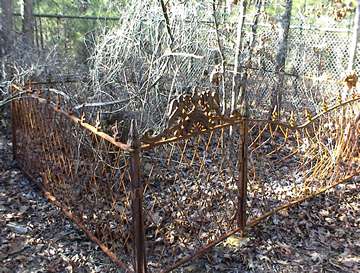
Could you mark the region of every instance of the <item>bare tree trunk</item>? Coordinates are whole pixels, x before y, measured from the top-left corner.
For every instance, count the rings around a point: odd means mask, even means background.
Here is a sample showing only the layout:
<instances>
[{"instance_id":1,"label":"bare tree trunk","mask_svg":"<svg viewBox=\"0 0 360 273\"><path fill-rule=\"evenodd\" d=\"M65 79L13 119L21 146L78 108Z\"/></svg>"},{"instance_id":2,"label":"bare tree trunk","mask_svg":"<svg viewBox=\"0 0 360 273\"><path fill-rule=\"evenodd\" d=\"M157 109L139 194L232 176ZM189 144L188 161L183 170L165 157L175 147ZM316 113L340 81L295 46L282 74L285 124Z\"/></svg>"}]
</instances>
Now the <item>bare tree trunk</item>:
<instances>
[{"instance_id":1,"label":"bare tree trunk","mask_svg":"<svg viewBox=\"0 0 360 273\"><path fill-rule=\"evenodd\" d=\"M22 29L25 43L29 46L32 46L33 44L34 39L33 32L33 22L34 24L33 15L33 1L31 0L23 0L23 20Z\"/></svg>"},{"instance_id":2,"label":"bare tree trunk","mask_svg":"<svg viewBox=\"0 0 360 273\"><path fill-rule=\"evenodd\" d=\"M360 34L360 0L357 0L356 13L355 12L353 31L352 40L350 46L349 53L348 71L353 70L356 56L356 53L358 41Z\"/></svg>"},{"instance_id":3,"label":"bare tree trunk","mask_svg":"<svg viewBox=\"0 0 360 273\"><path fill-rule=\"evenodd\" d=\"M240 91L241 81L241 56L242 46L244 22L246 12L247 4L247 0L243 0L238 3L239 7L239 11L237 29L237 35L235 51L234 69L233 74L233 79L231 97L231 113L235 110L236 106L236 100L238 97Z\"/></svg>"},{"instance_id":4,"label":"bare tree trunk","mask_svg":"<svg viewBox=\"0 0 360 273\"><path fill-rule=\"evenodd\" d=\"M218 52L215 57L215 61L216 67L222 67L220 68L221 88L222 92L221 92L220 91L220 82L218 83L216 87L217 88L217 92L220 96L220 92L221 93L222 101L222 114L225 114L227 107L226 99L225 78L226 77L225 72L226 72L225 65L225 59L222 42L221 41L219 31L219 24L217 19L216 10L216 0L213 0L212 6L213 8L213 15L215 26L217 43L218 47Z\"/></svg>"},{"instance_id":5,"label":"bare tree trunk","mask_svg":"<svg viewBox=\"0 0 360 273\"><path fill-rule=\"evenodd\" d=\"M161 5L162 9L166 24L168 34L170 38L171 42L171 44L173 44L175 40L174 39L173 34L172 36L171 26L169 18L168 13L165 2L163 1L165 0L159 0L159 1Z\"/></svg>"},{"instance_id":6,"label":"bare tree trunk","mask_svg":"<svg viewBox=\"0 0 360 273\"><path fill-rule=\"evenodd\" d=\"M239 192L238 207L238 224L241 229L241 233L243 237L245 231L247 214L246 211L247 189L248 179L248 129L249 128L248 119L249 114L248 111L248 97L246 93L246 88L248 76L248 70L251 65L251 60L255 44L258 22L263 2L263 0L257 0L256 5L256 12L252 26L251 30L252 29L250 38L247 58L245 60L245 67L244 71L241 75L240 83L239 98L238 100L241 108L240 109L243 119L239 126L240 132L239 159L239 174L240 172L238 183Z\"/></svg>"},{"instance_id":7,"label":"bare tree trunk","mask_svg":"<svg viewBox=\"0 0 360 273\"><path fill-rule=\"evenodd\" d=\"M281 109L282 103L283 90L282 90L284 78L285 66L288 44L288 37L290 25L292 5L293 0L286 0L285 10L280 23L278 51L276 57L276 63L275 72L278 76L278 81L275 85L272 91L271 106L270 113L270 117L274 112L279 118Z\"/></svg>"},{"instance_id":8,"label":"bare tree trunk","mask_svg":"<svg viewBox=\"0 0 360 273\"><path fill-rule=\"evenodd\" d=\"M255 14L251 28L251 32L248 51L247 56L244 61L245 67L245 69L242 74L241 77L240 85L239 100L238 100L241 106L246 105L246 108L248 104L246 94L246 85L248 78L248 71L251 66L251 63L253 52L255 45L257 31L259 18L261 12L261 8L263 4L263 0L257 0L256 3L256 14ZM249 110L246 109L245 113Z\"/></svg>"},{"instance_id":9,"label":"bare tree trunk","mask_svg":"<svg viewBox=\"0 0 360 273\"><path fill-rule=\"evenodd\" d=\"M1 0L1 14L0 19L1 17L0 24L0 41L2 41L0 44L0 56L7 54L10 50L12 46L13 40L13 33L12 12L12 1L8 0Z\"/></svg>"}]
</instances>

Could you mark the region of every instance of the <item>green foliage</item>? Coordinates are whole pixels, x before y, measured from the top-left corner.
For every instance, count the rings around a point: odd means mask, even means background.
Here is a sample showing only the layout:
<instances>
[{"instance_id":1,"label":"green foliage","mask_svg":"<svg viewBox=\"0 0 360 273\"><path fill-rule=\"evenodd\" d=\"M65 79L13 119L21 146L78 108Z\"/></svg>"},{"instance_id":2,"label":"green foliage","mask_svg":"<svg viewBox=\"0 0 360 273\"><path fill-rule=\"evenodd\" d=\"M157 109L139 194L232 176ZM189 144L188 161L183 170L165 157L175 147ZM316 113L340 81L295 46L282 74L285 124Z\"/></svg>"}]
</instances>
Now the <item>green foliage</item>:
<instances>
[{"instance_id":1,"label":"green foliage","mask_svg":"<svg viewBox=\"0 0 360 273\"><path fill-rule=\"evenodd\" d=\"M36 0L36 12L41 13L61 14L72 15L95 16L117 16L117 11L116 7L123 1L101 0L41 0Z\"/></svg>"},{"instance_id":2,"label":"green foliage","mask_svg":"<svg viewBox=\"0 0 360 273\"><path fill-rule=\"evenodd\" d=\"M51 18L36 18L35 24L39 29L41 23L41 28L42 36L45 47L56 45L60 51L66 51L67 55L80 56L81 59L86 59L86 44L88 44L92 33L107 26L116 24L116 21L103 21L91 19L73 19ZM37 14L66 15L83 17L87 16L96 17L119 17L118 10L126 1L102 0L34 0L33 13ZM22 0L15 2L15 12L21 13ZM21 19L17 18L16 23L18 29L21 29Z\"/></svg>"},{"instance_id":3,"label":"green foliage","mask_svg":"<svg viewBox=\"0 0 360 273\"><path fill-rule=\"evenodd\" d=\"M338 5L335 0L293 0L292 3L292 21L291 19L293 25L298 25L304 22L308 25L311 25L319 27L332 27L347 28L352 17L352 12L348 12L347 16L344 20L340 21L336 21L334 14L334 8ZM284 11L285 1L287 0L272 0L266 3L266 13L269 18L276 20L280 18ZM345 5L355 6L355 0L344 0L341 2Z\"/></svg>"}]
</instances>

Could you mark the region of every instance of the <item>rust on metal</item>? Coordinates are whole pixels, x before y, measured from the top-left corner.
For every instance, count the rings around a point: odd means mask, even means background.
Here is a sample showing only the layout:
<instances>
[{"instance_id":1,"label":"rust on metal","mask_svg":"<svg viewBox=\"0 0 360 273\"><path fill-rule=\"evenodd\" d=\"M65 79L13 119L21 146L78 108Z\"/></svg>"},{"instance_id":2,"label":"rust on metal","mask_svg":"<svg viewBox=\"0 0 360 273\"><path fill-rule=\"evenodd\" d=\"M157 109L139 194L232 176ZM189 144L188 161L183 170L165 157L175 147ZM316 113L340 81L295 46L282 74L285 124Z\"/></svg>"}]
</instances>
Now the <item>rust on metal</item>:
<instances>
[{"instance_id":1,"label":"rust on metal","mask_svg":"<svg viewBox=\"0 0 360 273\"><path fill-rule=\"evenodd\" d=\"M180 138L190 137L198 134L204 132L225 126L229 126L241 117L238 115L227 116L221 115L220 100L218 94L207 89L206 91L191 95L187 94L181 95L176 99L171 102L168 118L167 128L155 136L153 130L147 131L141 139L141 142L151 147L157 144L169 143Z\"/></svg>"},{"instance_id":2,"label":"rust on metal","mask_svg":"<svg viewBox=\"0 0 360 273\"><path fill-rule=\"evenodd\" d=\"M131 248L127 247L131 233L129 228L130 204L129 170L126 152L131 151L130 146L116 141L112 138L79 118L64 110L60 99L57 104L51 100L38 97L41 93L31 87L25 97L12 103L15 137L21 135L21 138L17 138L18 149L16 154L19 167L36 181L41 180L41 186L47 197L57 205L61 207L65 214L81 228L91 240L97 243L104 252L120 267L129 272L133 272L128 263L122 261L124 256L130 256ZM16 91L23 90L15 87ZM126 262L132 259L127 257ZM117 183L112 182L117 179Z\"/></svg>"},{"instance_id":3,"label":"rust on metal","mask_svg":"<svg viewBox=\"0 0 360 273\"><path fill-rule=\"evenodd\" d=\"M132 189L132 209L133 215L134 237L134 248L135 252L134 254L136 263L135 264L135 272L140 273L147 273L145 242L144 217L143 219L143 193L144 189L143 180L140 173L140 143L135 121L132 119L129 135L128 145L132 148L130 163L130 173Z\"/></svg>"},{"instance_id":4,"label":"rust on metal","mask_svg":"<svg viewBox=\"0 0 360 273\"><path fill-rule=\"evenodd\" d=\"M134 271L130 269L122 262L118 258L115 253L114 253L107 247L88 229L86 227L78 217L77 217L70 211L59 202L51 193L46 190L43 186L36 183L36 179L24 169L20 167L21 171L25 174L27 178L41 188L42 191L47 200L53 204L57 207L72 221L86 234L86 236L99 246L100 248L118 267L123 269L127 273L133 273Z\"/></svg>"},{"instance_id":5,"label":"rust on metal","mask_svg":"<svg viewBox=\"0 0 360 273\"><path fill-rule=\"evenodd\" d=\"M103 132L100 118L93 124L86 119L85 112L76 117L66 101L48 94L44 97L43 88L30 83L26 88L13 86L13 92L27 92L23 96L13 101L11 106L13 127L13 151L20 168L41 185L47 198L59 207L74 222L121 268L130 272L169 272L200 256L235 233L242 233L280 210L296 205L360 174L360 148L357 144L360 136L360 123L351 116L358 110L360 99L358 94L341 101L337 100L333 106L325 100L321 111L306 119L296 116L292 108L287 115L271 120L249 117L236 112L232 115L221 114L219 98L215 93L207 91L179 96L169 108L167 128L155 134L151 130L139 137L133 120L130 130L128 143L118 142L118 136L122 133L116 124L111 129L112 135ZM295 181L286 176L289 161L293 169L301 173L301 177ZM286 186L281 186L287 194L279 194L273 190L273 184L282 179ZM240 128L230 135L229 127Z\"/></svg>"},{"instance_id":6,"label":"rust on metal","mask_svg":"<svg viewBox=\"0 0 360 273\"><path fill-rule=\"evenodd\" d=\"M46 99L42 98L35 94L33 90L29 88L29 95L28 97L36 100L40 103L44 104L48 104L50 106L57 112L67 117L72 121L79 124L84 128L90 131L94 134L106 140L114 145L119 148L126 151L130 151L130 148L128 144L122 143L118 141L113 137L112 137L96 128L96 125L94 126L90 124L85 122L85 119L83 114L80 118L75 116L70 111L70 113L65 111L61 109L60 104L61 100L59 96L56 97L56 103L51 102ZM20 91L23 90L15 85L12 86L17 90Z\"/></svg>"},{"instance_id":7,"label":"rust on metal","mask_svg":"<svg viewBox=\"0 0 360 273\"><path fill-rule=\"evenodd\" d=\"M239 159L239 178L238 185L239 189L238 206L238 225L243 233L245 231L246 221L246 209L247 195L248 173L248 133L249 135L248 126L248 122L246 116L240 125L240 136Z\"/></svg>"},{"instance_id":8,"label":"rust on metal","mask_svg":"<svg viewBox=\"0 0 360 273\"><path fill-rule=\"evenodd\" d=\"M295 206L307 200L314 198L319 195L341 184L346 183L350 181L355 177L360 174L359 172L358 174L345 177L345 178L334 183L328 186L323 188L316 192L308 196L300 197L290 202L265 213L262 215L248 222L246 226L246 229L253 227L260 223L267 218L281 211ZM236 228L221 236L220 237L204 246L200 249L196 250L193 254L183 258L177 262L161 272L162 273L167 273L189 262L190 261L203 255L214 247L228 238L233 235L242 231L243 227L240 226Z\"/></svg>"}]
</instances>

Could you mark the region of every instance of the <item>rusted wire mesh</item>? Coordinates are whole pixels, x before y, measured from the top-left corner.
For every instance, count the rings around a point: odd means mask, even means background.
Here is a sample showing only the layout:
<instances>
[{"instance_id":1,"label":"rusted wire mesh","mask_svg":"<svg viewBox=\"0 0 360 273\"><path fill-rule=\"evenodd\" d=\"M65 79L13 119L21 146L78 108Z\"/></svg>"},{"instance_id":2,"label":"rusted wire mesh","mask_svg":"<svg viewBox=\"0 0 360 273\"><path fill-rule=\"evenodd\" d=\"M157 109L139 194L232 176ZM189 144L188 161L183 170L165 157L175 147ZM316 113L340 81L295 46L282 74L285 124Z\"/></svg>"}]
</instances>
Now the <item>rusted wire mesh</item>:
<instances>
[{"instance_id":1,"label":"rusted wire mesh","mask_svg":"<svg viewBox=\"0 0 360 273\"><path fill-rule=\"evenodd\" d=\"M18 101L13 105L14 121L14 126L16 137L16 158L22 170L26 172L32 179L38 181L40 186L74 218L76 222L82 226L103 246L107 249L108 253L115 253L119 260L123 260L125 265L131 268L133 240L131 231L130 184L128 154L124 151L74 122L62 110L56 111L53 104L33 97L29 97Z\"/></svg>"},{"instance_id":2,"label":"rusted wire mesh","mask_svg":"<svg viewBox=\"0 0 360 273\"><path fill-rule=\"evenodd\" d=\"M256 218L270 210L295 200L315 193L321 189L328 187L339 181L360 173L360 160L359 156L360 150L359 142L360 124L353 112L358 111L359 103L359 97L354 97L342 102L338 101L332 108L324 103L322 112L318 113L315 118L308 112L307 116L302 125L296 123L294 116L290 117L290 122L286 124L276 123L261 123L257 121L250 122L249 141L249 162L248 213L250 218ZM291 123L294 127L289 127Z\"/></svg>"},{"instance_id":3,"label":"rusted wire mesh","mask_svg":"<svg viewBox=\"0 0 360 273\"><path fill-rule=\"evenodd\" d=\"M155 269L163 268L174 263L179 259L192 254L203 246L236 227L238 218L238 201L239 192L237 183L238 171L237 165L239 137L234 134L232 142L229 135L229 128L224 128L156 147L143 153L144 178L147 183L144 196L145 200L146 222L147 229L146 236L148 240L149 265Z\"/></svg>"},{"instance_id":4,"label":"rusted wire mesh","mask_svg":"<svg viewBox=\"0 0 360 273\"><path fill-rule=\"evenodd\" d=\"M39 183L49 198L62 208L64 212L122 268L129 271L144 272L146 267L153 272L168 272L197 257L236 232L244 230L242 223L245 212L248 219L247 226L251 227L265 217L280 209L297 203L360 174L360 134L359 95L353 94L344 101L341 97L322 104L322 109L318 113L307 111L303 118L287 112L281 118L273 115L272 120L245 118L236 113L230 116L220 114L219 96L208 91L192 95L182 95L173 103L166 130L158 134L148 131L137 141L135 132L130 129L129 145L119 142L116 137L103 133L99 118L92 126L82 117L77 117L58 102L41 98L34 89L28 95L13 103L14 146L16 158L22 170ZM137 165L139 155L142 163Z\"/></svg>"}]
</instances>

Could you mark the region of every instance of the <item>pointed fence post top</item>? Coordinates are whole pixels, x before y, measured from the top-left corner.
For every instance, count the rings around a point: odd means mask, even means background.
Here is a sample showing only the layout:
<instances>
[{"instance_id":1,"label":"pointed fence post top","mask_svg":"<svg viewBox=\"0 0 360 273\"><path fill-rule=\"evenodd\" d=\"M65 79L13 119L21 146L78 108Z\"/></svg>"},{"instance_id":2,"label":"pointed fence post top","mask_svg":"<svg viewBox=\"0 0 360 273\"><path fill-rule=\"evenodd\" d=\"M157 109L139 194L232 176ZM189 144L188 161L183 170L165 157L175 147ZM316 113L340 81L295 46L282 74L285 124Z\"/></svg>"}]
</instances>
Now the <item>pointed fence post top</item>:
<instances>
[{"instance_id":1,"label":"pointed fence post top","mask_svg":"<svg viewBox=\"0 0 360 273\"><path fill-rule=\"evenodd\" d=\"M247 99L244 99L241 103L239 109L240 107L240 113L243 118L247 118L249 115L249 110Z\"/></svg>"},{"instance_id":2,"label":"pointed fence post top","mask_svg":"<svg viewBox=\"0 0 360 273\"><path fill-rule=\"evenodd\" d=\"M138 149L140 146L139 134L137 128L136 120L132 119L131 122L128 137L127 144L131 146L130 147L134 149Z\"/></svg>"}]
</instances>

